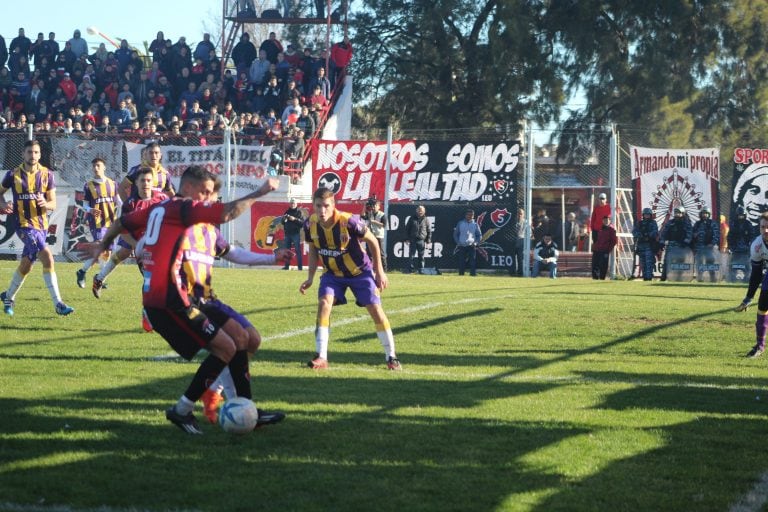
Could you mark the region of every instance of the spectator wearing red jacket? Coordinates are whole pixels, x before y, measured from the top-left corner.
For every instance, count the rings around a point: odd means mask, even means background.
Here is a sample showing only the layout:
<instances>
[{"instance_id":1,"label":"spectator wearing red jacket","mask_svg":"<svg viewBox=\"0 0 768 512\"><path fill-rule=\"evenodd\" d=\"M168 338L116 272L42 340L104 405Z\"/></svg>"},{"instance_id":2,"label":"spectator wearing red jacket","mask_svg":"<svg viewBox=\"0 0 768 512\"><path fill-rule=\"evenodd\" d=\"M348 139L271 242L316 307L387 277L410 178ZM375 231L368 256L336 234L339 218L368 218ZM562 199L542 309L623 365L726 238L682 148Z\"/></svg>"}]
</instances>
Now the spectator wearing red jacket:
<instances>
[{"instance_id":1,"label":"spectator wearing red jacket","mask_svg":"<svg viewBox=\"0 0 768 512\"><path fill-rule=\"evenodd\" d=\"M604 193L599 193L599 204L594 209L591 216L590 224L590 228L592 236L592 242L594 245L597 241L597 237L598 233L602 227L602 219L606 216L611 217L611 208L607 201L607 195Z\"/></svg>"},{"instance_id":2,"label":"spectator wearing red jacket","mask_svg":"<svg viewBox=\"0 0 768 512\"><path fill-rule=\"evenodd\" d=\"M334 44L331 49L330 58L333 63L331 67L335 72L331 78L331 86L335 87L337 80L342 79L346 74L346 68L349 64L353 55L353 49L349 39L346 35L342 42Z\"/></svg>"},{"instance_id":3,"label":"spectator wearing red jacket","mask_svg":"<svg viewBox=\"0 0 768 512\"><path fill-rule=\"evenodd\" d=\"M614 249L617 243L617 237L615 229L611 225L611 220L609 215L603 217L600 229L592 232L597 234L597 238L592 247L593 252L592 259L592 278L596 280L599 279L604 280L606 278L610 256Z\"/></svg>"},{"instance_id":4,"label":"spectator wearing red jacket","mask_svg":"<svg viewBox=\"0 0 768 512\"><path fill-rule=\"evenodd\" d=\"M65 72L63 77L59 84L59 86L64 94L68 102L71 104L74 100L77 94L77 85L72 81L68 72Z\"/></svg>"}]
</instances>

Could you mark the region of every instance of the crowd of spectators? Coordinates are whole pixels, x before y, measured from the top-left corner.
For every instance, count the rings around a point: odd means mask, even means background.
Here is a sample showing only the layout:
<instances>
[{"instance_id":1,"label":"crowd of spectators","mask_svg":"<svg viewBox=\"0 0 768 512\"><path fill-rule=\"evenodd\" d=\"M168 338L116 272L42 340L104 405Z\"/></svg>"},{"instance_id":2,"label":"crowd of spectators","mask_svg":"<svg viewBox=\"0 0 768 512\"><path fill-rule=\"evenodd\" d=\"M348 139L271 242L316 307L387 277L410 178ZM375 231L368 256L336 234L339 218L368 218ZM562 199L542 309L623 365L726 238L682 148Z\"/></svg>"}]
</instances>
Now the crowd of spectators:
<instances>
[{"instance_id":1,"label":"crowd of spectators","mask_svg":"<svg viewBox=\"0 0 768 512\"><path fill-rule=\"evenodd\" d=\"M36 132L61 132L87 137L97 134L123 134L129 140L144 142L155 140L168 144L197 145L221 141L224 126L230 125L241 139L255 144L280 145L286 158L296 158L303 155L306 141L317 131L323 114L329 107L335 83L343 74L352 56L352 46L347 38L333 46L328 54L325 49L316 54L311 47L300 49L289 43L285 49L274 32L257 48L245 32L232 51L233 70L227 69L222 76L220 57L208 34L192 49L182 36L175 43L159 31L149 46L149 55L143 57L124 40L113 52L102 43L91 53L79 30L61 47L54 33L40 34L32 42L21 27L8 46L0 35L0 130L25 130L31 124ZM326 56L330 62L326 72Z\"/></svg>"}]
</instances>

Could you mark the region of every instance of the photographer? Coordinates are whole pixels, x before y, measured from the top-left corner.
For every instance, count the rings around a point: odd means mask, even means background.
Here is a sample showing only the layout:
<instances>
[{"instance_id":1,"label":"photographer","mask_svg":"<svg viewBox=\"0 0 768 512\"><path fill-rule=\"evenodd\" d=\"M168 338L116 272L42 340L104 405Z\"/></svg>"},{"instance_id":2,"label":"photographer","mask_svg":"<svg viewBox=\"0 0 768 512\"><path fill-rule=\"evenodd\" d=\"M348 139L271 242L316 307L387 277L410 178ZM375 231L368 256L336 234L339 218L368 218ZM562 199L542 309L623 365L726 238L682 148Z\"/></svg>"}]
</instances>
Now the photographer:
<instances>
[{"instance_id":1,"label":"photographer","mask_svg":"<svg viewBox=\"0 0 768 512\"><path fill-rule=\"evenodd\" d=\"M471 276L476 276L476 253L477 247L481 240L482 235L479 227L474 219L474 211L468 208L465 213L465 218L459 221L454 229L453 236L456 246L456 252L458 256L458 267L459 275L464 275L467 259L469 259L470 271Z\"/></svg>"},{"instance_id":2,"label":"photographer","mask_svg":"<svg viewBox=\"0 0 768 512\"><path fill-rule=\"evenodd\" d=\"M383 268L386 273L387 267L386 249L384 245L384 240L387 224L386 215L380 210L380 206L378 200L374 198L369 198L365 205L365 209L361 217L365 222L368 228L378 241ZM370 256L370 249L367 250Z\"/></svg>"}]
</instances>

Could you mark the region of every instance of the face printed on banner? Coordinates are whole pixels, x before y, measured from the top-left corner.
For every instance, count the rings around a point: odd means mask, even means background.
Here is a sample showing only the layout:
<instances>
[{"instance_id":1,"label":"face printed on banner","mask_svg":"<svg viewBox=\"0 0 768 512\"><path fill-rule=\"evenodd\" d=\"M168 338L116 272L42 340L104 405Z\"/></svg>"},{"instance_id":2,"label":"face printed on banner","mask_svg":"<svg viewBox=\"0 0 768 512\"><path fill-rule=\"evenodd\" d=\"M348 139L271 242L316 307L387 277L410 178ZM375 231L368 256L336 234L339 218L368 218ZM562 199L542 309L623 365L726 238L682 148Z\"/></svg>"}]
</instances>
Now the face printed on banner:
<instances>
[{"instance_id":1,"label":"face printed on banner","mask_svg":"<svg viewBox=\"0 0 768 512\"><path fill-rule=\"evenodd\" d=\"M747 168L739 178L735 187L733 198L734 204L743 206L748 220L754 225L758 225L762 213L768 210L768 166L764 165L754 165Z\"/></svg>"}]
</instances>

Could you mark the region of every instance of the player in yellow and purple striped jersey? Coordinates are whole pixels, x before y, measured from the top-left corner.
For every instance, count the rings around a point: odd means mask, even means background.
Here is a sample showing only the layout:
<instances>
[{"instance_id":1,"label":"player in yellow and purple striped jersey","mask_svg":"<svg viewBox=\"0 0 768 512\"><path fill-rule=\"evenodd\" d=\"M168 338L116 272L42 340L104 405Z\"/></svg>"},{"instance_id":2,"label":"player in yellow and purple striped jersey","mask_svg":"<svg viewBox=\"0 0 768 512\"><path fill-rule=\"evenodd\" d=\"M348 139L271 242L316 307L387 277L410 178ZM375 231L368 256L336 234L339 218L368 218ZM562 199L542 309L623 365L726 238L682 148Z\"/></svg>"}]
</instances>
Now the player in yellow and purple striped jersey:
<instances>
[{"instance_id":1,"label":"player in yellow and purple striped jersey","mask_svg":"<svg viewBox=\"0 0 768 512\"><path fill-rule=\"evenodd\" d=\"M18 267L13 275L8 289L0 293L5 314L13 316L15 297L38 257L43 265L43 277L53 302L57 315L67 315L75 311L62 301L55 272L53 255L46 241L48 229L48 212L56 209L56 189L54 175L50 170L39 163L41 153L39 141L31 140L24 144L23 163L15 169L6 173L0 182L0 212L16 216L17 226L16 235L23 241L23 253ZM12 201L6 202L3 197L9 189L12 193Z\"/></svg>"},{"instance_id":2,"label":"player in yellow and purple striped jersey","mask_svg":"<svg viewBox=\"0 0 768 512\"><path fill-rule=\"evenodd\" d=\"M384 349L387 367L391 370L401 370L401 365L395 353L395 343L388 319L381 306L380 291L388 287L388 280L383 268L378 242L359 216L340 211L336 208L332 190L320 187L313 194L313 213L304 225L304 232L309 248L308 278L300 286L299 291L303 294L311 287L320 259L325 270L321 277L318 293L318 305L315 336L316 355L307 365L313 369L328 369L328 348L331 312L334 305L346 304L345 291L350 288L359 306L366 308L375 323L377 336ZM371 254L372 262L360 242L365 241Z\"/></svg>"},{"instance_id":3,"label":"player in yellow and purple striped jersey","mask_svg":"<svg viewBox=\"0 0 768 512\"><path fill-rule=\"evenodd\" d=\"M94 241L100 241L108 228L116 218L116 210L118 198L116 184L112 179L105 177L106 162L101 158L97 157L92 160L93 178L84 184L84 194L83 207L88 215L88 223ZM88 257L83 264L82 268L77 271L77 283L80 288L85 288L87 271L97 260ZM108 252L106 258L110 257Z\"/></svg>"}]
</instances>

